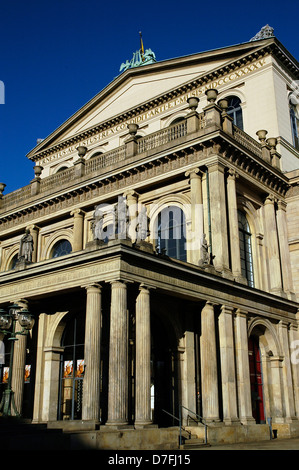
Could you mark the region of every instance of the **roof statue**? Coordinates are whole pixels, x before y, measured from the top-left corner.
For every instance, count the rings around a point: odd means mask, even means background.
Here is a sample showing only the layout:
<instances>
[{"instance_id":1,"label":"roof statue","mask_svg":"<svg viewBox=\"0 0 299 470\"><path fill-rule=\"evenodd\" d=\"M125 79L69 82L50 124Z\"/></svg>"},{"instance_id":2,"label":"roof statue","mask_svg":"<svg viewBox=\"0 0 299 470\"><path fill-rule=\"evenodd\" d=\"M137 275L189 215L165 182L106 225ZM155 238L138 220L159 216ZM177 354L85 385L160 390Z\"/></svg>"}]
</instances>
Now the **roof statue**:
<instances>
[{"instance_id":1,"label":"roof statue","mask_svg":"<svg viewBox=\"0 0 299 470\"><path fill-rule=\"evenodd\" d=\"M249 41L253 41L262 39L266 39L274 36L273 31L274 33L274 28L270 27L269 25L265 25L265 26L261 28L261 30Z\"/></svg>"},{"instance_id":2,"label":"roof statue","mask_svg":"<svg viewBox=\"0 0 299 470\"><path fill-rule=\"evenodd\" d=\"M150 49L148 49L144 50L144 49L141 32L140 33L140 49L133 53L133 56L131 60L121 64L120 68L120 72L124 71L130 68L134 68L143 65L147 65L153 63L157 62L156 61L155 53Z\"/></svg>"}]
</instances>

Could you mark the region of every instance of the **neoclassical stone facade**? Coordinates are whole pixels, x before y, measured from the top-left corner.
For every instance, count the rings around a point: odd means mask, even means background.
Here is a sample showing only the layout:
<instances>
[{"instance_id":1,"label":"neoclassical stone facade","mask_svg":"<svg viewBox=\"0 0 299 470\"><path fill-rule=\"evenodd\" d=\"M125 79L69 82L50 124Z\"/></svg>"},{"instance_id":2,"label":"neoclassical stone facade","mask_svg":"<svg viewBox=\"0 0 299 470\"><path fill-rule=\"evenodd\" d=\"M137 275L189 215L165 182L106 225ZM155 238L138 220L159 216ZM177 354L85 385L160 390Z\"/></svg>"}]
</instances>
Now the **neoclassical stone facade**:
<instances>
[{"instance_id":1,"label":"neoclassical stone facade","mask_svg":"<svg viewBox=\"0 0 299 470\"><path fill-rule=\"evenodd\" d=\"M275 37L213 51L127 69L84 107L27 155L35 164L33 181L19 190L5 195L5 185L1 185L0 214L0 307L7 310L12 301L27 307L35 316L35 325L27 338L23 337L14 350L13 389L17 407L27 419L53 427L97 432L97 448L176 448L178 444L178 419L182 415L182 425L195 436L202 437L206 429L209 442L269 438L269 422L285 437L299 435L298 235L295 228L298 216L298 149L293 141L289 102L298 74L298 64ZM5 387L9 350L6 338L2 333L7 358L1 368L1 394ZM30 243L24 246L21 256L20 245L24 234L30 235ZM270 111L264 104L270 100L274 103ZM24 380L25 365L30 374Z\"/></svg>"}]
</instances>

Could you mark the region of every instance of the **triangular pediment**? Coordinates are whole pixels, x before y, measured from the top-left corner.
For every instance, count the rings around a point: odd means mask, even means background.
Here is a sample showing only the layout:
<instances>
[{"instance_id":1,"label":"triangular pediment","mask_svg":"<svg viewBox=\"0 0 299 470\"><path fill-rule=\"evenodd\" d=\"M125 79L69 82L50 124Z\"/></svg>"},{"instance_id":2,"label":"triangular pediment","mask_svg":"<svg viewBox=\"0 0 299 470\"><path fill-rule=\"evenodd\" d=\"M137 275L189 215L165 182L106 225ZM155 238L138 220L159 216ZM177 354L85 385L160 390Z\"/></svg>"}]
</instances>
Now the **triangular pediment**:
<instances>
[{"instance_id":1,"label":"triangular pediment","mask_svg":"<svg viewBox=\"0 0 299 470\"><path fill-rule=\"evenodd\" d=\"M151 103L160 99L166 94L170 94L171 90L179 90L182 86L204 77L210 76L210 80L214 73L221 71L225 73L225 68L239 60L265 47L276 39L275 38L266 40L249 42L247 43L192 55L168 60L127 70L114 79L111 83L80 109L56 130L44 140L27 155L30 159L36 160L40 154L65 143L70 140L87 133L101 124L104 128L121 121L121 116L126 114L126 120L138 108L145 106L151 106Z\"/></svg>"}]
</instances>

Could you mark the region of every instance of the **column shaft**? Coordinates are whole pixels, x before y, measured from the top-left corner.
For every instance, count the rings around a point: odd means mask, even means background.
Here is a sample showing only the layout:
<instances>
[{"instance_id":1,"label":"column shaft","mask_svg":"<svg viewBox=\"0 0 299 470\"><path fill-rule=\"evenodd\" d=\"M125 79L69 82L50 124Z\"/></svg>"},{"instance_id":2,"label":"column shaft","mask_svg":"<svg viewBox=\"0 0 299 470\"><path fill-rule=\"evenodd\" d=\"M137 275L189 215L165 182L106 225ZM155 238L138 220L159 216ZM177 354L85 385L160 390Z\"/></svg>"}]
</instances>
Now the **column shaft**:
<instances>
[{"instance_id":1,"label":"column shaft","mask_svg":"<svg viewBox=\"0 0 299 470\"><path fill-rule=\"evenodd\" d=\"M100 418L100 374L101 366L100 359L101 337L101 288L97 285L86 286L87 295L86 308L85 346L84 357L85 372L84 377L83 402L82 415L82 420L93 420L98 421Z\"/></svg>"},{"instance_id":2,"label":"column shaft","mask_svg":"<svg viewBox=\"0 0 299 470\"><path fill-rule=\"evenodd\" d=\"M239 234L238 219L237 203L236 192L236 177L238 177L235 171L229 170L228 174L227 183L228 212L229 216L229 225L231 262L232 273L238 282L241 280L241 267Z\"/></svg>"},{"instance_id":3,"label":"column shaft","mask_svg":"<svg viewBox=\"0 0 299 470\"><path fill-rule=\"evenodd\" d=\"M14 399L16 407L17 412L22 413L23 395L24 388L25 368L26 352L27 336L23 335L17 335L18 341L15 341L14 348L13 366L12 385L12 389L14 393ZM16 332L22 329L18 322L16 322ZM12 415L14 412L12 409Z\"/></svg>"},{"instance_id":4,"label":"column shaft","mask_svg":"<svg viewBox=\"0 0 299 470\"><path fill-rule=\"evenodd\" d=\"M287 223L286 216L286 204L282 201L278 201L277 220L277 225L279 245L280 251L281 261L281 265L283 281L283 288L290 296L292 298L293 289L293 285L291 265L289 248L288 241Z\"/></svg>"},{"instance_id":5,"label":"column shaft","mask_svg":"<svg viewBox=\"0 0 299 470\"><path fill-rule=\"evenodd\" d=\"M120 425L127 424L128 420L128 323L127 300L127 289L126 284L120 281L113 281L111 285L110 341L109 356L109 374L108 397L108 418L107 425Z\"/></svg>"},{"instance_id":6,"label":"column shaft","mask_svg":"<svg viewBox=\"0 0 299 470\"><path fill-rule=\"evenodd\" d=\"M201 241L203 234L203 207L202 184L202 180L200 170L196 168L185 173L190 177L190 187L191 209L191 236L188 242L189 261L193 263L198 265L201 255Z\"/></svg>"},{"instance_id":7,"label":"column shaft","mask_svg":"<svg viewBox=\"0 0 299 470\"><path fill-rule=\"evenodd\" d=\"M273 198L268 197L265 202L264 207L265 215L266 237L268 260L269 271L270 287L270 292L273 292L277 294L281 294L282 290L281 275L281 271L278 240L277 234L276 219L275 211L274 202Z\"/></svg>"},{"instance_id":8,"label":"column shaft","mask_svg":"<svg viewBox=\"0 0 299 470\"><path fill-rule=\"evenodd\" d=\"M84 217L84 213L79 209L75 209L75 210L71 212L71 214L74 218L73 237L73 243L72 250L75 251L79 251L83 249L83 231Z\"/></svg>"},{"instance_id":9,"label":"column shaft","mask_svg":"<svg viewBox=\"0 0 299 470\"><path fill-rule=\"evenodd\" d=\"M213 305L207 302L201 313L201 323L202 327L200 344L201 358L202 391L202 399L203 417L208 421L219 421L218 383L217 372L216 341L214 311Z\"/></svg>"},{"instance_id":10,"label":"column shaft","mask_svg":"<svg viewBox=\"0 0 299 470\"><path fill-rule=\"evenodd\" d=\"M236 313L235 322L235 338L236 360L237 387L239 411L239 418L242 424L255 423L255 421L252 416L251 391L250 382L249 359L248 345L247 322L246 312L242 312L238 309Z\"/></svg>"},{"instance_id":11,"label":"column shaft","mask_svg":"<svg viewBox=\"0 0 299 470\"><path fill-rule=\"evenodd\" d=\"M140 287L140 291L136 303L136 364L135 411L135 426L143 426L151 423L151 356L151 342L150 319L150 293L148 289L144 287Z\"/></svg>"},{"instance_id":12,"label":"column shaft","mask_svg":"<svg viewBox=\"0 0 299 470\"><path fill-rule=\"evenodd\" d=\"M222 272L228 272L229 266L227 236L228 236L227 229L226 202L224 176L224 167L217 163L209 167L209 177L210 199L211 220L212 242L212 250L214 257L215 255L214 264L216 269Z\"/></svg>"},{"instance_id":13,"label":"column shaft","mask_svg":"<svg viewBox=\"0 0 299 470\"><path fill-rule=\"evenodd\" d=\"M284 358L282 367L283 377L283 386L284 394L283 392L284 399L284 403L286 414L286 421L291 422L295 417L295 407L293 386L291 366L290 353L289 343L288 326L284 321L280 321L278 325L278 329L279 337L283 352Z\"/></svg>"},{"instance_id":14,"label":"column shaft","mask_svg":"<svg viewBox=\"0 0 299 470\"><path fill-rule=\"evenodd\" d=\"M234 341L233 338L233 324L232 309L226 306L222 306L219 318L219 335L220 347L221 369L222 384L223 404L223 419L226 424L231 424L234 422L238 421L237 408L237 395L235 373Z\"/></svg>"}]
</instances>

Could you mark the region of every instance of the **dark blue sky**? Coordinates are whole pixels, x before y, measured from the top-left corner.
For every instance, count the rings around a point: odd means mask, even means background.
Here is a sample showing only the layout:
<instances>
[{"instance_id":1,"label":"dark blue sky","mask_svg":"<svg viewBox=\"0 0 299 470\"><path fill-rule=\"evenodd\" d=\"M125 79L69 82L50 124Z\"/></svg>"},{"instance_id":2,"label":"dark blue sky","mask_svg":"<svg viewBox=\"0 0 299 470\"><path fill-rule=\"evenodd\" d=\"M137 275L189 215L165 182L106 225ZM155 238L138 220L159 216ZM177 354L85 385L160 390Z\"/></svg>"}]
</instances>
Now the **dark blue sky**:
<instances>
[{"instance_id":1,"label":"dark blue sky","mask_svg":"<svg viewBox=\"0 0 299 470\"><path fill-rule=\"evenodd\" d=\"M118 74L121 63L131 59L133 54L139 47L139 31L142 31L144 47L153 49L158 61L245 42L251 39L264 25L268 24L274 28L274 34L295 57L299 60L298 23L298 0L290 0L284 3L267 0L244 2L234 0L217 2L153 0L148 3L143 1L57 0L0 0L0 38L1 56L0 79L5 85L5 104L0 104L0 181L6 184L5 194L28 184L34 176L33 165L25 156L36 144L37 139L46 137L115 78Z\"/></svg>"}]
</instances>

